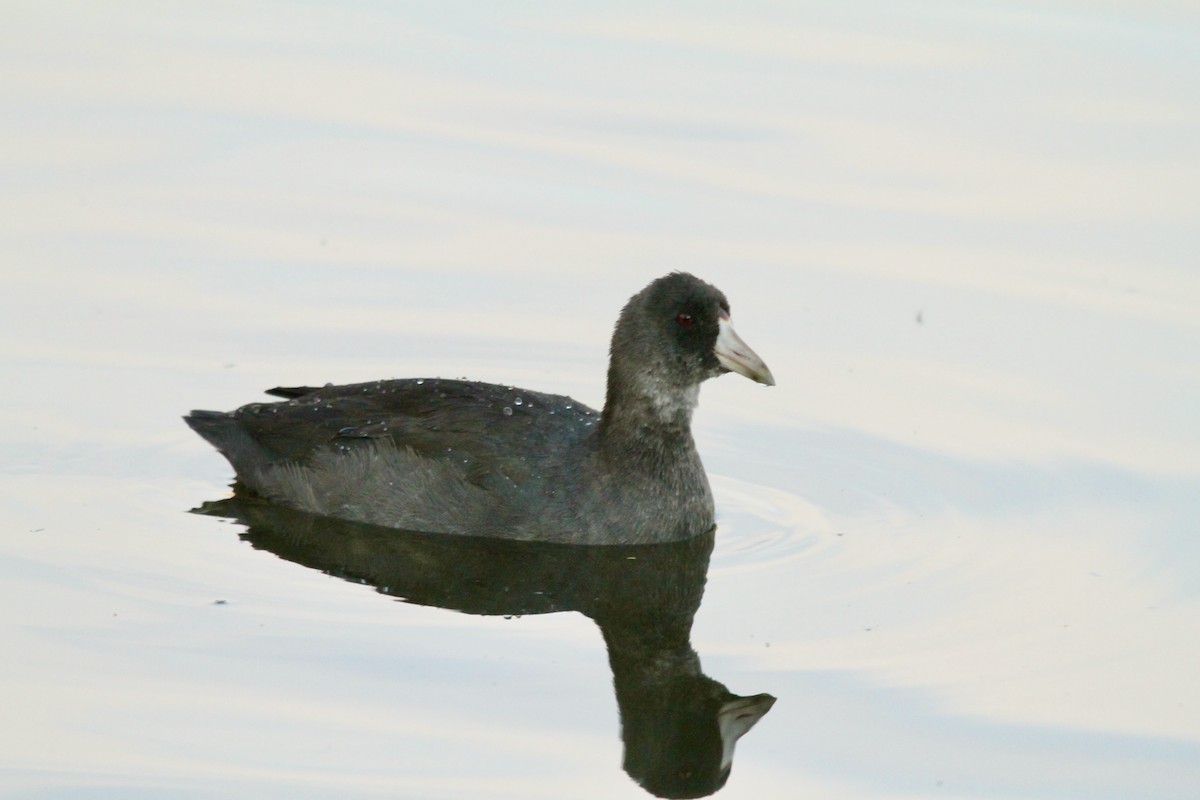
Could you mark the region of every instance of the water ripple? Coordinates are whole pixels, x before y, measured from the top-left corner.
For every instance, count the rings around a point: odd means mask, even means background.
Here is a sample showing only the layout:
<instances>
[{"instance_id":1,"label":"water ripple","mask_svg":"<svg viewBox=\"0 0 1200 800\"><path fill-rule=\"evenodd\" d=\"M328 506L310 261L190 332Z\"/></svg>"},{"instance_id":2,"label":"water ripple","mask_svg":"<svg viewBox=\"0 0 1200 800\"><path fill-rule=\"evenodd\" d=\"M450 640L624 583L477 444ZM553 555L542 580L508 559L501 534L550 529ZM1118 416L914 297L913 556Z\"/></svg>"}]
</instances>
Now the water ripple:
<instances>
[{"instance_id":1,"label":"water ripple","mask_svg":"<svg viewBox=\"0 0 1200 800\"><path fill-rule=\"evenodd\" d=\"M713 560L713 572L772 569L799 558L801 554L818 546L831 533L832 527L825 511L787 491L720 476L711 476L718 503L718 544Z\"/></svg>"}]
</instances>

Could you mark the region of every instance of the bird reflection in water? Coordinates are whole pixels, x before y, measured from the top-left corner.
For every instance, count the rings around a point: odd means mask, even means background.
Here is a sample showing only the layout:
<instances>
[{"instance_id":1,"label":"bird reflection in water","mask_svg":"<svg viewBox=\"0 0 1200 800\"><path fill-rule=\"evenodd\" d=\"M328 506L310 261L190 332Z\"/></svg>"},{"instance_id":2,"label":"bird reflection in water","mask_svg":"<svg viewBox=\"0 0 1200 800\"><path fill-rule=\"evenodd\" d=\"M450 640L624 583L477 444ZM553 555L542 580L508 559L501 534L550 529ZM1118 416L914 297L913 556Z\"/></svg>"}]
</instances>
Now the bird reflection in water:
<instances>
[{"instance_id":1,"label":"bird reflection in water","mask_svg":"<svg viewBox=\"0 0 1200 800\"><path fill-rule=\"evenodd\" d=\"M205 504L197 512L236 519L248 528L241 536L255 547L333 576L374 586L380 592L412 603L479 615L518 615L578 611L596 622L606 643L621 719L625 771L652 795L668 798L692 798L712 795L728 781L736 742L769 711L776 699L767 693L741 697L702 673L699 658L690 641L691 626L703 594L715 529L683 541L661 544L600 547L510 540L489 531L477 536L418 533L311 515L275 505L241 492L229 499Z\"/></svg>"}]
</instances>

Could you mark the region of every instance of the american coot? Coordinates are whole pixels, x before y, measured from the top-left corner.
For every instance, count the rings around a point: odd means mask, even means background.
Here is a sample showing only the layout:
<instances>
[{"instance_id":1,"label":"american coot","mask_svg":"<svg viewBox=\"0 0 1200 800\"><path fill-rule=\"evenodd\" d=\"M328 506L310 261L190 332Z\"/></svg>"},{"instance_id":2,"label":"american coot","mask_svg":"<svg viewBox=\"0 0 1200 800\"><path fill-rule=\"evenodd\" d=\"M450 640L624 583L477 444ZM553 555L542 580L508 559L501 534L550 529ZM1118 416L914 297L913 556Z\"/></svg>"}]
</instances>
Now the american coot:
<instances>
[{"instance_id":1,"label":"american coot","mask_svg":"<svg viewBox=\"0 0 1200 800\"><path fill-rule=\"evenodd\" d=\"M194 411L184 419L230 461L242 486L274 502L315 514L404 529L586 544L629 544L674 541L704 533L715 523L711 491L689 429L701 381L731 370L769 386L775 382L768 368L731 328L728 303L721 291L689 274L676 272L656 280L630 299L620 314L612 338L605 407L601 414L570 398L485 383L440 379L402 379L341 386L277 388L267 392L287 401L251 404L231 412Z\"/></svg>"}]
</instances>

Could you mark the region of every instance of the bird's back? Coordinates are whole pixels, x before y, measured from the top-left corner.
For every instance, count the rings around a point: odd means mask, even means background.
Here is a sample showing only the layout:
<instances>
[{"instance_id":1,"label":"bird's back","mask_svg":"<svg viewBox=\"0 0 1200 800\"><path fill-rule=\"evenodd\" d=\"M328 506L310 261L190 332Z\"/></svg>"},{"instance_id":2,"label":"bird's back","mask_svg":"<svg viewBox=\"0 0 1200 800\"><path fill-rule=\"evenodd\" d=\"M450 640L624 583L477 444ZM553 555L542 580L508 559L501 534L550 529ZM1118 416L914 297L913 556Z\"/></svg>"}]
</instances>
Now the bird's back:
<instances>
[{"instance_id":1,"label":"bird's back","mask_svg":"<svg viewBox=\"0 0 1200 800\"><path fill-rule=\"evenodd\" d=\"M275 389L271 393L289 397L287 401L251 404L230 412L193 411L187 422L230 460L241 483L269 499L315 513L396 527L469 533L483 526L495 528L495 535L521 535L518 529L543 508L551 495L570 489L571 476L577 476L600 414L568 397L485 383L437 379L406 379L317 388Z\"/></svg>"}]
</instances>

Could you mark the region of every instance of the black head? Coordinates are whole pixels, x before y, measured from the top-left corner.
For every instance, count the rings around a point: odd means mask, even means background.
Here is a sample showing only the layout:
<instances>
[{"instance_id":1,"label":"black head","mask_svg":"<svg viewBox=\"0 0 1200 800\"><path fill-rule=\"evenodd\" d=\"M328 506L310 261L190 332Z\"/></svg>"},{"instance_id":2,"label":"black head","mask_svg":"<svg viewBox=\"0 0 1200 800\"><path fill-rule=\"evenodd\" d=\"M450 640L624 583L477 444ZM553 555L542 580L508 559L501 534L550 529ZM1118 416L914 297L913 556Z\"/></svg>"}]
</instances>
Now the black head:
<instances>
[{"instance_id":1,"label":"black head","mask_svg":"<svg viewBox=\"0 0 1200 800\"><path fill-rule=\"evenodd\" d=\"M720 319L729 317L729 304L723 293L715 287L687 273L676 272L655 280L627 303L619 324L633 328L640 353L647 355L652 351L669 373L673 383L695 384L723 372L715 352L715 346L720 330Z\"/></svg>"},{"instance_id":2,"label":"black head","mask_svg":"<svg viewBox=\"0 0 1200 800\"><path fill-rule=\"evenodd\" d=\"M632 362L659 367L670 382L685 385L694 384L731 370L767 385L774 384L773 378L763 362L733 331L728 300L720 290L688 273L675 272L656 280L630 299L623 310L614 333L612 355Z\"/></svg>"},{"instance_id":3,"label":"black head","mask_svg":"<svg viewBox=\"0 0 1200 800\"><path fill-rule=\"evenodd\" d=\"M647 398L664 410L685 405L689 413L695 402L695 390L702 381L729 371L735 371L761 383L773 384L773 378L764 363L735 333L730 322L730 306L723 293L715 287L687 273L675 272L654 281L630 299L622 311L612 338L609 377L609 403L627 395Z\"/></svg>"}]
</instances>

